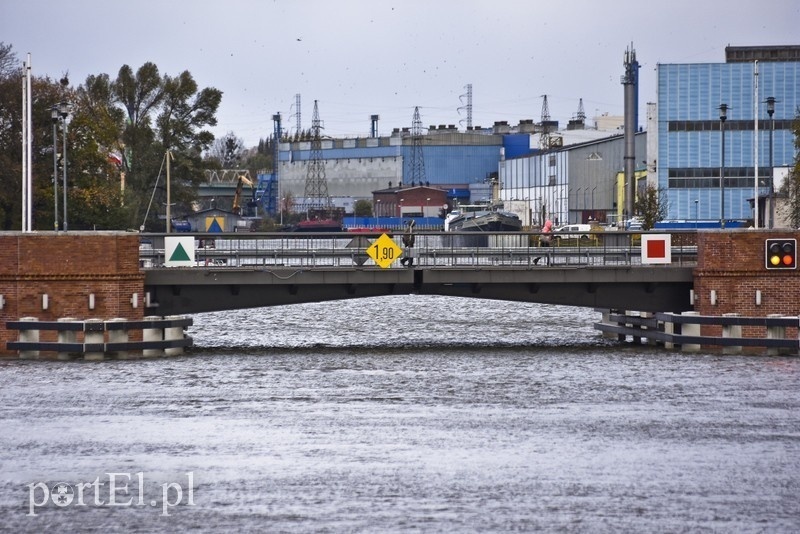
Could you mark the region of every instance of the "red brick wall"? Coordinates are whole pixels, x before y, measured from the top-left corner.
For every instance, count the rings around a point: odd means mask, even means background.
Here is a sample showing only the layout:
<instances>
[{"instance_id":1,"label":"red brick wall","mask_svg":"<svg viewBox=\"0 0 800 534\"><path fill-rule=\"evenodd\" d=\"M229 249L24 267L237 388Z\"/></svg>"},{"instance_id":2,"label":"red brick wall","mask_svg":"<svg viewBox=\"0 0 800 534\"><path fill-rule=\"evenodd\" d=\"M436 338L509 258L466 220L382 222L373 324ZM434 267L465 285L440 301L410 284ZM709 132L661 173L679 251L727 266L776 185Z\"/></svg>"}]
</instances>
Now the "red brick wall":
<instances>
[{"instance_id":1,"label":"red brick wall","mask_svg":"<svg viewBox=\"0 0 800 534\"><path fill-rule=\"evenodd\" d=\"M765 265L765 241L769 238L796 238L800 243L800 232L771 230L721 231L702 231L698 233L698 265L695 271L695 310L702 315L721 315L727 313L738 313L743 316L763 317L772 314L791 316L800 315L800 270L766 270ZM721 327L703 327L703 335L721 335ZM764 334L753 327L745 327L743 333L745 337ZM761 305L756 304L756 290L761 290ZM716 291L716 306L711 303L711 290Z\"/></svg>"},{"instance_id":2,"label":"red brick wall","mask_svg":"<svg viewBox=\"0 0 800 534\"><path fill-rule=\"evenodd\" d=\"M0 233L0 293L5 301L0 314L0 354L13 354L6 350L6 341L17 339L18 332L6 330L6 322L25 317L35 317L40 320L54 320L65 317L109 319L113 318L140 319L144 317L144 275L139 268L139 235L129 233L81 232L72 234L36 233ZM95 294L95 309L89 310L89 294ZM55 334L42 332L41 340L54 340ZM43 294L48 294L48 310L42 310ZM131 302L133 293L138 294L138 305L135 309Z\"/></svg>"}]
</instances>

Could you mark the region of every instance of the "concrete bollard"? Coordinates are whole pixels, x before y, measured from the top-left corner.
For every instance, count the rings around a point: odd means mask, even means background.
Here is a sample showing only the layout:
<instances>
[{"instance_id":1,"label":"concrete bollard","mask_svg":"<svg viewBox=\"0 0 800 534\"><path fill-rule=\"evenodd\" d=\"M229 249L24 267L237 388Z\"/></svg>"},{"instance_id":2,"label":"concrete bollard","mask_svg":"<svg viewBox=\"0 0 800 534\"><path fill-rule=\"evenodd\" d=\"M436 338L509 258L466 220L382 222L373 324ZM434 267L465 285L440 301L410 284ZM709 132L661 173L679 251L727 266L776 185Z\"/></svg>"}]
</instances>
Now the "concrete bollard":
<instances>
[{"instance_id":1,"label":"concrete bollard","mask_svg":"<svg viewBox=\"0 0 800 534\"><path fill-rule=\"evenodd\" d=\"M163 328L145 328L143 331L143 341L162 341L164 332ZM143 357L159 357L164 355L163 349L143 349L142 354ZM146 320L159 320L162 318L158 316L148 316L143 319Z\"/></svg>"},{"instance_id":2,"label":"concrete bollard","mask_svg":"<svg viewBox=\"0 0 800 534\"><path fill-rule=\"evenodd\" d=\"M742 338L742 325L722 325L722 338ZM722 353L725 354L740 354L742 351L742 345L734 345L732 346L723 346ZM735 313L725 313L722 317L737 317L741 314Z\"/></svg>"},{"instance_id":3,"label":"concrete bollard","mask_svg":"<svg viewBox=\"0 0 800 534\"><path fill-rule=\"evenodd\" d=\"M76 331L70 330L58 331L58 343L77 343L77 336ZM75 359L78 355L67 351L57 352L57 360L68 360ZM72 322L77 320L76 318L59 318L57 322Z\"/></svg>"},{"instance_id":4,"label":"concrete bollard","mask_svg":"<svg viewBox=\"0 0 800 534\"><path fill-rule=\"evenodd\" d=\"M20 342L34 343L38 343L40 339L40 330L20 330L18 338ZM38 359L40 356L40 352L36 350L20 350L19 355L20 359ZM35 322L39 319L35 317L24 317L20 319L20 321L31 322Z\"/></svg>"},{"instance_id":5,"label":"concrete bollard","mask_svg":"<svg viewBox=\"0 0 800 534\"><path fill-rule=\"evenodd\" d=\"M164 329L164 337L167 341L184 339L184 330L182 326L178 326L176 327L169 327ZM183 354L185 348L181 347L175 347L171 348L166 348L164 352L166 356L175 356ZM164 319L171 320L183 319L183 316L176 315L174 316L168 316Z\"/></svg>"},{"instance_id":6,"label":"concrete bollard","mask_svg":"<svg viewBox=\"0 0 800 534\"><path fill-rule=\"evenodd\" d=\"M766 328L767 339L784 339L786 336L786 328L783 326L772 326ZM768 347L766 353L772 356L786 353L786 351L777 347ZM783 314L768 314L767 318L778 318L783 317Z\"/></svg>"},{"instance_id":7,"label":"concrete bollard","mask_svg":"<svg viewBox=\"0 0 800 534\"><path fill-rule=\"evenodd\" d=\"M700 324L694 323L681 323L681 331L682 335L691 336L700 336L701 332L701 328ZM683 343L680 349L684 352L699 352L701 349L701 345L693 343ZM682 312L682 316L699 316L699 312L693 311Z\"/></svg>"},{"instance_id":8,"label":"concrete bollard","mask_svg":"<svg viewBox=\"0 0 800 534\"><path fill-rule=\"evenodd\" d=\"M112 329L108 331L108 343L127 343L129 340L129 334L127 330L120 330ZM129 359L130 357L128 351L112 351L107 355L116 359ZM126 322L126 319L122 318L114 318L108 322Z\"/></svg>"},{"instance_id":9,"label":"concrete bollard","mask_svg":"<svg viewBox=\"0 0 800 534\"><path fill-rule=\"evenodd\" d=\"M96 330L91 327L97 324L102 325L103 321L99 319L94 318L85 320L86 327L84 337L84 343L89 344L104 343L104 329ZM84 352L84 361L102 361L104 358L104 350L99 351Z\"/></svg>"}]
</instances>

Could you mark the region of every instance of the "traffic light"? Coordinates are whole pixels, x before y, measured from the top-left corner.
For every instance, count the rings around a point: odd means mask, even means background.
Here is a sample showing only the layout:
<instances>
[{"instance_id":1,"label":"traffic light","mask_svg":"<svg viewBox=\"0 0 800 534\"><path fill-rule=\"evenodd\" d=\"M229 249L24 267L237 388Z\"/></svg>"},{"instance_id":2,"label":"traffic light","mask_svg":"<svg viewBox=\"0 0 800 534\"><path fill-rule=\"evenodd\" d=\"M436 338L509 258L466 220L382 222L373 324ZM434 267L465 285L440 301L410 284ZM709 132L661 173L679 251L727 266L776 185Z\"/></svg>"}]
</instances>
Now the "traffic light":
<instances>
[{"instance_id":1,"label":"traffic light","mask_svg":"<svg viewBox=\"0 0 800 534\"><path fill-rule=\"evenodd\" d=\"M785 239L767 239L765 245L765 260L767 269L797 269L797 243L796 239L783 238Z\"/></svg>"}]
</instances>

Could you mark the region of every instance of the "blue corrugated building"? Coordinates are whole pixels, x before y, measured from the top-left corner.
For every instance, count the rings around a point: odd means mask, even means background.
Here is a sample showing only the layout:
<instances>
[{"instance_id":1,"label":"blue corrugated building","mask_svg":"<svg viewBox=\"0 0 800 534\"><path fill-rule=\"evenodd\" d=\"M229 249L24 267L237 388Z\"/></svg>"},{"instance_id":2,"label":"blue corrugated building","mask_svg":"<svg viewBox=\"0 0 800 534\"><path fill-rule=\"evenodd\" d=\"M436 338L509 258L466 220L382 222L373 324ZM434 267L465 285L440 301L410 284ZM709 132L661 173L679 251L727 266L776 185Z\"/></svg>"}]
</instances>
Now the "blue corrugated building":
<instances>
[{"instance_id":1,"label":"blue corrugated building","mask_svg":"<svg viewBox=\"0 0 800 534\"><path fill-rule=\"evenodd\" d=\"M758 102L758 195L761 199L758 227L764 226L769 179L774 173L770 167L769 138L771 125L766 100L774 97L773 168L793 166L795 151L792 123L800 103L800 47L727 47L725 63L675 64L660 64L657 68L658 85L657 90L657 165L658 187L668 196L669 220L717 220L721 219L722 195L719 176L724 170L725 220L747 220L753 218L752 200L755 196L755 109ZM720 118L720 104L728 105L724 125ZM722 163L722 140L723 126L725 138L725 159ZM758 60L758 94L756 94L755 60Z\"/></svg>"}]
</instances>

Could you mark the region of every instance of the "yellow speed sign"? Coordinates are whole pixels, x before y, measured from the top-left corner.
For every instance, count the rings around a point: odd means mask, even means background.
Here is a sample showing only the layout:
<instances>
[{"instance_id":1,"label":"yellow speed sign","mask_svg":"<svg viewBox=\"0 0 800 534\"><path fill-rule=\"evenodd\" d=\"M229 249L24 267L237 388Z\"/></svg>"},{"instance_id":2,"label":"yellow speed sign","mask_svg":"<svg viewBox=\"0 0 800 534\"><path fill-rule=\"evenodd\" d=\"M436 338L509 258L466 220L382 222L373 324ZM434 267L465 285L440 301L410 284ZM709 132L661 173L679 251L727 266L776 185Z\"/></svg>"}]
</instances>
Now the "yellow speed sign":
<instances>
[{"instance_id":1,"label":"yellow speed sign","mask_svg":"<svg viewBox=\"0 0 800 534\"><path fill-rule=\"evenodd\" d=\"M367 254L382 268L387 268L396 260L401 256L402 250L388 235L384 233L369 246L366 250Z\"/></svg>"}]
</instances>

